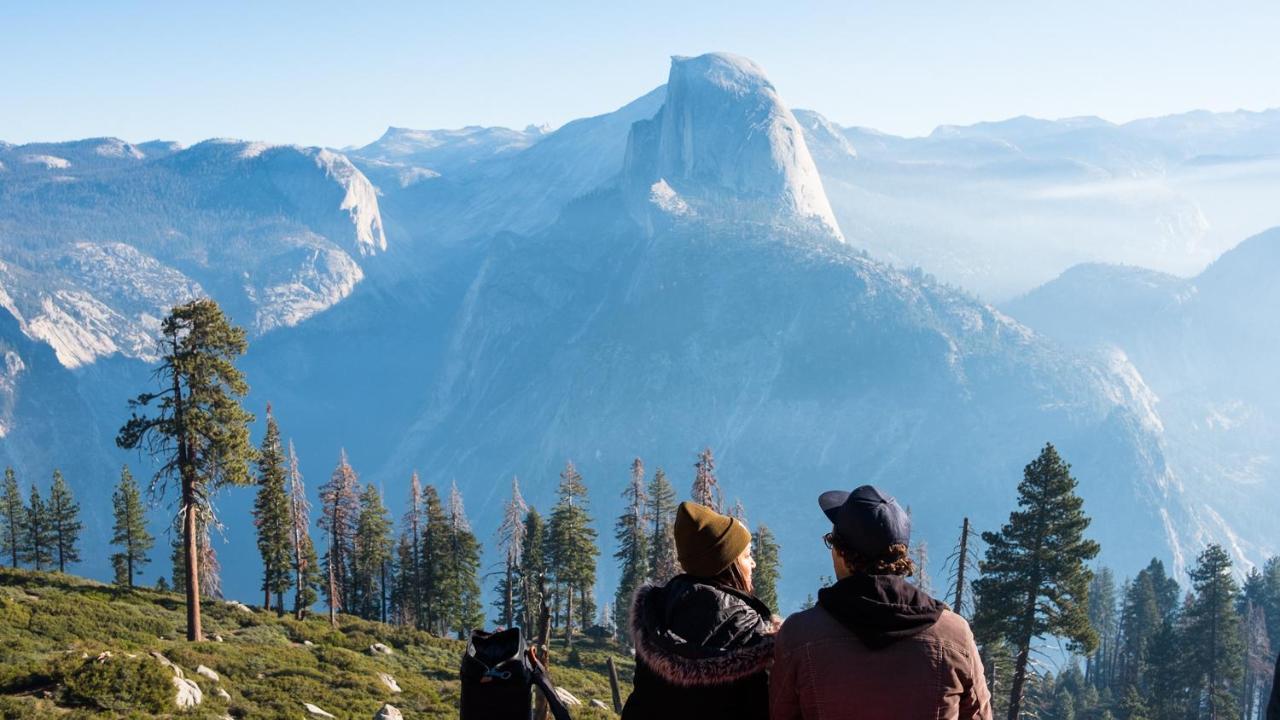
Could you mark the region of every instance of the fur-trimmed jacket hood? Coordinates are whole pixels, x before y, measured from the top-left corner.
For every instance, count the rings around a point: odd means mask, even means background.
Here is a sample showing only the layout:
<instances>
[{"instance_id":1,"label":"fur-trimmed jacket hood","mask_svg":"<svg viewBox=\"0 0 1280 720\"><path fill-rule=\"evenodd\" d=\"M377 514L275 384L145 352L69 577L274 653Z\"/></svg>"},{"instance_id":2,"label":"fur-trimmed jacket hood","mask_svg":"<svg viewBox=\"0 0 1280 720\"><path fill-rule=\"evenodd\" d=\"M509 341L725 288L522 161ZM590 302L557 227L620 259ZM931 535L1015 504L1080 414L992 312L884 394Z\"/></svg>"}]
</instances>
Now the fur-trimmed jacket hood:
<instances>
[{"instance_id":1,"label":"fur-trimmed jacket hood","mask_svg":"<svg viewBox=\"0 0 1280 720\"><path fill-rule=\"evenodd\" d=\"M631 633L637 656L662 680L681 687L697 687L729 684L767 670L773 655L774 637L780 624L767 606L751 595L681 574L663 586L645 585L636 592L631 619Z\"/></svg>"}]
</instances>

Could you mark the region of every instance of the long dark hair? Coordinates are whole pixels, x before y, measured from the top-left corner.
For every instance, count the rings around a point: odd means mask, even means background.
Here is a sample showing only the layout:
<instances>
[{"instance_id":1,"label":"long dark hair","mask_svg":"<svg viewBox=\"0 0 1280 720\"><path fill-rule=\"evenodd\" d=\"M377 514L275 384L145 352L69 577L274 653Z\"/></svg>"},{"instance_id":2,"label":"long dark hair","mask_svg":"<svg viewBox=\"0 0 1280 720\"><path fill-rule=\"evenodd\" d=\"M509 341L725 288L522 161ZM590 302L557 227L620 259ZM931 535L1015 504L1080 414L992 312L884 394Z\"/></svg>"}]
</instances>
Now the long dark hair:
<instances>
[{"instance_id":1,"label":"long dark hair","mask_svg":"<svg viewBox=\"0 0 1280 720\"><path fill-rule=\"evenodd\" d=\"M754 596L753 584L741 570L741 556L726 568L710 579L714 584L733 589Z\"/></svg>"}]
</instances>

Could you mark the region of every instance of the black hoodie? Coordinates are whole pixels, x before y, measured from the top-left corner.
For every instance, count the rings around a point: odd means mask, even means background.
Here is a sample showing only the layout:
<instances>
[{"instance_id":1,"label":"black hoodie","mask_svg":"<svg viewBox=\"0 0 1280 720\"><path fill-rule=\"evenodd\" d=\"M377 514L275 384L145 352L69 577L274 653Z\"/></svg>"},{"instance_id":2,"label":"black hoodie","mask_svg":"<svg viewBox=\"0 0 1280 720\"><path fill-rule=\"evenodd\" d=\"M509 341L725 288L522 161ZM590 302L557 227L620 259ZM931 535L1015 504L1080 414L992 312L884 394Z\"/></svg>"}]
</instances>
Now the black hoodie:
<instances>
[{"instance_id":1,"label":"black hoodie","mask_svg":"<svg viewBox=\"0 0 1280 720\"><path fill-rule=\"evenodd\" d=\"M946 606L898 575L880 575L854 574L838 581L835 585L821 589L818 596L818 605L833 616L853 632L871 649L881 649L901 639L911 637L931 627L937 622Z\"/></svg>"}]
</instances>

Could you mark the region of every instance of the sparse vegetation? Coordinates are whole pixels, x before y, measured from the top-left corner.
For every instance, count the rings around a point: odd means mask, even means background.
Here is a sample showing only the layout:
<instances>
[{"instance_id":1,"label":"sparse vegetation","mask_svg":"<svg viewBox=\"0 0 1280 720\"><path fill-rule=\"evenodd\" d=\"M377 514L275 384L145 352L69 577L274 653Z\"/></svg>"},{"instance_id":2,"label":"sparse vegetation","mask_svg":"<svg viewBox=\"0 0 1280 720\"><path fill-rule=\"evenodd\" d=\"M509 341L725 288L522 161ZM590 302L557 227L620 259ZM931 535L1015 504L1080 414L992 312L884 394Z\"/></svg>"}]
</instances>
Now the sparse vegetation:
<instances>
[{"instance_id":1,"label":"sparse vegetation","mask_svg":"<svg viewBox=\"0 0 1280 720\"><path fill-rule=\"evenodd\" d=\"M457 718L458 667L464 643L413 629L344 616L336 630L322 616L301 621L267 612L247 612L229 603L207 602L204 609L204 642L185 642L185 602L180 595L148 589L101 584L65 574L0 569L0 718L113 718L117 717L252 718L300 717L302 702L311 702L340 718L368 719L386 701L413 718ZM591 699L610 700L606 659L613 654L625 686L629 686L634 663L611 641L583 637L577 640L574 657L552 655L552 672L557 683L588 704ZM182 668L205 692L199 707L179 714L170 672L149 654L154 650ZM607 718L613 714L585 706L574 710L574 718ZM379 681L378 672L389 673L404 692L393 694ZM217 683L194 673L199 664L213 669L222 677ZM371 655L368 647L379 642L393 649L390 655ZM231 699L219 698L215 689L223 688Z\"/></svg>"}]
</instances>

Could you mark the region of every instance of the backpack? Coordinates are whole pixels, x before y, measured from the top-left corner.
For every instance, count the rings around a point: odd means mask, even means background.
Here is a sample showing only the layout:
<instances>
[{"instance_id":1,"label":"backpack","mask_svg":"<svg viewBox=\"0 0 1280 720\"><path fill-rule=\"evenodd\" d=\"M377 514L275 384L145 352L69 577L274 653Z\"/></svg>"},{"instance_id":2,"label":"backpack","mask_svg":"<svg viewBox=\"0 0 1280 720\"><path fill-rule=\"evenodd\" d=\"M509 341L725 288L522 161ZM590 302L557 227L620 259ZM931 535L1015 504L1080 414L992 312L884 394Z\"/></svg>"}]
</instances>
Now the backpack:
<instances>
[{"instance_id":1,"label":"backpack","mask_svg":"<svg viewBox=\"0 0 1280 720\"><path fill-rule=\"evenodd\" d=\"M543 666L529 650L518 627L494 632L474 631L462 659L460 673L461 689L460 720L529 720L532 716L532 689L535 685L543 695L555 720L572 720L559 698Z\"/></svg>"}]
</instances>

